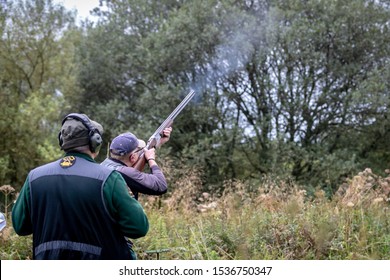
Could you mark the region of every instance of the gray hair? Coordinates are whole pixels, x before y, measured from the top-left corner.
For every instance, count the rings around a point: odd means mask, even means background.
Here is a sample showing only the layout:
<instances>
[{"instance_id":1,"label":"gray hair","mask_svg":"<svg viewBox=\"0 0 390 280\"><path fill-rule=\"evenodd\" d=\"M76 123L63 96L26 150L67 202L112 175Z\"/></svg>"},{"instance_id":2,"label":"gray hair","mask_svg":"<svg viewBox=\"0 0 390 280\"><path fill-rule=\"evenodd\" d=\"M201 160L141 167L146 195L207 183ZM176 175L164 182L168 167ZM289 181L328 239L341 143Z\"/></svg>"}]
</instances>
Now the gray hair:
<instances>
[{"instance_id":1,"label":"gray hair","mask_svg":"<svg viewBox=\"0 0 390 280\"><path fill-rule=\"evenodd\" d=\"M110 157L114 159L122 161L127 159L129 157L132 152L128 153L124 155L116 155L110 152Z\"/></svg>"}]
</instances>

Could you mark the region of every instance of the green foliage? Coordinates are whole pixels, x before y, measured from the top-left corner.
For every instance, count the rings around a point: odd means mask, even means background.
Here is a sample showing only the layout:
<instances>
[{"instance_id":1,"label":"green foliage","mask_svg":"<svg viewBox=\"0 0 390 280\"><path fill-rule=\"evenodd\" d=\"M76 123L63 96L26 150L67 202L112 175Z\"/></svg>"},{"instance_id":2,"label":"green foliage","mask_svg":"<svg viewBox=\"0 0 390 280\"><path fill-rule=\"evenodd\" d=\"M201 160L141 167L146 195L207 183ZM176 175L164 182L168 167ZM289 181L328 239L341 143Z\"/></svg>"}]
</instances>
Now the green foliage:
<instances>
[{"instance_id":1,"label":"green foliage","mask_svg":"<svg viewBox=\"0 0 390 280\"><path fill-rule=\"evenodd\" d=\"M252 2L222 1L169 1L149 2L133 0L129 1L102 1L109 9L96 9L101 18L96 25L87 26L85 35L80 44L80 66L79 85L83 92L77 108L90 114L98 113L108 127L108 140L118 131L129 130L146 139L175 106L188 87L192 86L197 92L197 98L175 123L170 153L173 158L181 159L204 170L204 184L222 185L225 179L261 178L264 174L287 178L292 177L311 188L321 186L331 193L345 176L370 164L378 172L383 172L383 162L389 162L386 146L389 119L386 114L388 110L387 78L389 42L387 21L389 11L378 2L336 0L329 3L322 1L258 1ZM84 105L91 100L95 101L89 105Z\"/></svg>"},{"instance_id":2,"label":"green foliage","mask_svg":"<svg viewBox=\"0 0 390 280\"><path fill-rule=\"evenodd\" d=\"M32 237L30 236L22 237L17 235L9 225L11 224L11 221L7 221L7 226L0 234L0 260L23 260L32 259Z\"/></svg>"},{"instance_id":3,"label":"green foliage","mask_svg":"<svg viewBox=\"0 0 390 280\"><path fill-rule=\"evenodd\" d=\"M202 188L223 188L226 180L236 179L259 182L266 176L296 180L312 193L319 186L331 195L345 177L368 166L381 175L390 161L388 145L390 119L389 114L389 55L390 38L388 28L389 8L383 1L347 0L324 1L278 0L244 1L219 0L195 1L147 1L135 0L101 1L103 6L95 9L97 23L87 22L76 28L73 14L51 0L7 1L0 11L0 109L3 113L0 117L0 182L20 185L28 169L59 156L56 139L60 121L66 113L82 112L103 124L105 131L104 140L106 145L118 133L129 131L146 140L178 103L191 86L198 94L175 122L172 138L161 153L177 163L177 169L184 162L202 170ZM97 160L105 158L103 152ZM21 155L28 146L27 154Z\"/></svg>"},{"instance_id":4,"label":"green foliage","mask_svg":"<svg viewBox=\"0 0 390 280\"><path fill-rule=\"evenodd\" d=\"M4 184L21 185L29 169L57 157L60 151L56 150L59 125L59 114L63 108L64 102L62 90L65 94L72 89L72 75L71 70L72 56L70 42L62 39L71 37L64 32L73 28L74 17L61 6L55 5L49 0L29 1L6 1L6 11L3 15L0 51L0 109L2 113L0 120L0 132L2 136L0 143L1 173L0 182Z\"/></svg>"},{"instance_id":5,"label":"green foliage","mask_svg":"<svg viewBox=\"0 0 390 280\"><path fill-rule=\"evenodd\" d=\"M11 170L9 168L9 157L7 156L5 156L0 158L0 182L5 182L8 175Z\"/></svg>"},{"instance_id":6,"label":"green foliage","mask_svg":"<svg viewBox=\"0 0 390 280\"><path fill-rule=\"evenodd\" d=\"M3 170L7 175L4 179L3 183L22 184L24 179L19 174L26 174L31 167L51 160L59 156L60 152L57 147L56 139L56 135L52 134L50 138L47 133L53 131L58 131L59 127L58 124L51 124L50 121L56 118L61 104L57 97L42 94L41 92L33 92L16 109L18 113L10 118L19 126L11 126L9 122L3 124L5 126L0 126L0 130L4 132L5 137L2 142L4 146L2 153L6 155L4 158L8 158L4 165ZM21 152L26 160L17 160L21 156ZM12 138L12 146L7 144Z\"/></svg>"}]
</instances>

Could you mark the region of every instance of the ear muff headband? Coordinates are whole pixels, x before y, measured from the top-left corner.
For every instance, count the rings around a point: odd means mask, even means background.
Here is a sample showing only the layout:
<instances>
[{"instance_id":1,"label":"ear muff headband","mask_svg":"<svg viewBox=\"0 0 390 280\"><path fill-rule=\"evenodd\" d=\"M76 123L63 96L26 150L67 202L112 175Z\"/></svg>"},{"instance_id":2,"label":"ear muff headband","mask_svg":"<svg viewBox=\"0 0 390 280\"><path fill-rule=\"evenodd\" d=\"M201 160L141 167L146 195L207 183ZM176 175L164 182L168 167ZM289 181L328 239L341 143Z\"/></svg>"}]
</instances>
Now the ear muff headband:
<instances>
[{"instance_id":1,"label":"ear muff headband","mask_svg":"<svg viewBox=\"0 0 390 280\"><path fill-rule=\"evenodd\" d=\"M96 152L100 147L102 143L102 138L100 134L100 133L96 127L94 127L89 118L84 115L75 113L70 113L72 114L69 114L63 119L62 124L63 125L67 119L71 118L75 119L79 121L88 129L89 145L91 152ZM59 137L59 145L61 146L63 145L63 141L61 132L60 130Z\"/></svg>"}]
</instances>

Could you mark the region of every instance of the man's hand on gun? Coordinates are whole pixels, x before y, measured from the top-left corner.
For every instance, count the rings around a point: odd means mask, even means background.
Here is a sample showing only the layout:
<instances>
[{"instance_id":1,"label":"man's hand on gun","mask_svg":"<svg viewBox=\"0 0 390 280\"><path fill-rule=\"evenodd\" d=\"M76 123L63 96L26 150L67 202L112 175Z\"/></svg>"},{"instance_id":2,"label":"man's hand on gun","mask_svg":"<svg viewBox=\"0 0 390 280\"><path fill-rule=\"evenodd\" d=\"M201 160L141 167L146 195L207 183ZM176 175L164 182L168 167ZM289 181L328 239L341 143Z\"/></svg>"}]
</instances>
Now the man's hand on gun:
<instances>
[{"instance_id":1,"label":"man's hand on gun","mask_svg":"<svg viewBox=\"0 0 390 280\"><path fill-rule=\"evenodd\" d=\"M146 149L145 148L144 155L144 156L150 167L154 165L156 165L156 161L155 148L152 148L148 150Z\"/></svg>"},{"instance_id":2,"label":"man's hand on gun","mask_svg":"<svg viewBox=\"0 0 390 280\"><path fill-rule=\"evenodd\" d=\"M155 148L150 148L152 149L144 149L144 156L150 167L154 165L156 165L156 159ZM160 141L160 146L168 141L169 141L171 132L172 132L172 127L168 127L163 130L162 135Z\"/></svg>"},{"instance_id":3,"label":"man's hand on gun","mask_svg":"<svg viewBox=\"0 0 390 280\"><path fill-rule=\"evenodd\" d=\"M172 133L172 127L168 127L163 130L162 135L160 141L160 146L167 142L168 140L169 142L171 131Z\"/></svg>"}]
</instances>

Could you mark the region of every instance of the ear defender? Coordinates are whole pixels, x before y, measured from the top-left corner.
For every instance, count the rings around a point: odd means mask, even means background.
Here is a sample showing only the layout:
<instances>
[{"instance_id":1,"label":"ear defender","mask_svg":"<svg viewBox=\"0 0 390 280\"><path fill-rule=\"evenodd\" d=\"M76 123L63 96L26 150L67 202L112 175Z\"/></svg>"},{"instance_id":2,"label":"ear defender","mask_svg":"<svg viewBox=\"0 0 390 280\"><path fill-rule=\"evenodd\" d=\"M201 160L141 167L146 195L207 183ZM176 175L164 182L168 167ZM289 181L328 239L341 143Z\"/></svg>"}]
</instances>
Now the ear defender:
<instances>
[{"instance_id":1,"label":"ear defender","mask_svg":"<svg viewBox=\"0 0 390 280\"><path fill-rule=\"evenodd\" d=\"M72 113L70 114L69 114L63 119L62 124L63 125L68 118L72 118L77 120L81 122L88 130L89 144L90 151L94 153L99 151L103 141L102 137L100 133L96 127L94 127L89 118L82 114ZM60 130L58 137L59 144L62 148L63 142L63 140L62 135Z\"/></svg>"},{"instance_id":2,"label":"ear defender","mask_svg":"<svg viewBox=\"0 0 390 280\"><path fill-rule=\"evenodd\" d=\"M90 130L89 133L89 144L91 152L98 152L100 149L101 145L103 141L103 140L97 128L93 128L93 130Z\"/></svg>"},{"instance_id":3,"label":"ear defender","mask_svg":"<svg viewBox=\"0 0 390 280\"><path fill-rule=\"evenodd\" d=\"M61 131L61 129L58 135L58 138L59 146L62 147L63 141Z\"/></svg>"}]
</instances>

